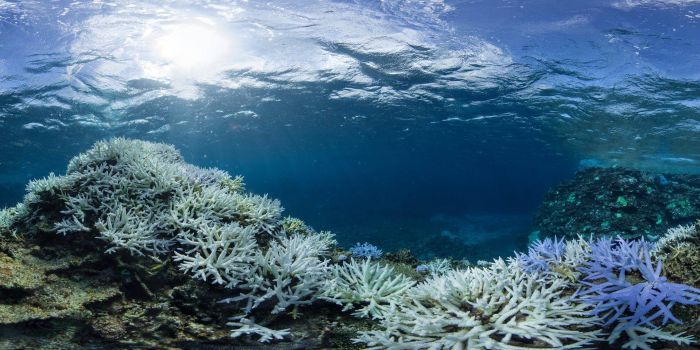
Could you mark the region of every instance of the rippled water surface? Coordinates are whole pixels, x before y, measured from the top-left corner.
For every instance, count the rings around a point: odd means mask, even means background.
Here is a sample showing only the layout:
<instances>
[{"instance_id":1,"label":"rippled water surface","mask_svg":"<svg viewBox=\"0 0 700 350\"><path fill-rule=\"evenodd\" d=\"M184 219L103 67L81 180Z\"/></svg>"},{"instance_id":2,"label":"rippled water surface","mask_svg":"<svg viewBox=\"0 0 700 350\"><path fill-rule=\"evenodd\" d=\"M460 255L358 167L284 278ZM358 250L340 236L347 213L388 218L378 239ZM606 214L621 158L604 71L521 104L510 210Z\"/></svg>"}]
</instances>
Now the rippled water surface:
<instances>
[{"instance_id":1,"label":"rippled water surface","mask_svg":"<svg viewBox=\"0 0 700 350\"><path fill-rule=\"evenodd\" d=\"M370 240L390 250L408 246L425 255L445 255L444 250L431 246L426 237L447 237L465 244L455 255L486 257L511 251L526 244L530 218L548 187L567 178L581 165L618 165L657 171L700 172L700 0L514 1L499 0L271 1L0 1L0 168L0 206L20 201L26 180L64 171L67 160L101 138L122 136L174 143L190 162L245 175L250 190L280 198L289 212L317 227L334 230L343 244Z\"/></svg>"}]
</instances>

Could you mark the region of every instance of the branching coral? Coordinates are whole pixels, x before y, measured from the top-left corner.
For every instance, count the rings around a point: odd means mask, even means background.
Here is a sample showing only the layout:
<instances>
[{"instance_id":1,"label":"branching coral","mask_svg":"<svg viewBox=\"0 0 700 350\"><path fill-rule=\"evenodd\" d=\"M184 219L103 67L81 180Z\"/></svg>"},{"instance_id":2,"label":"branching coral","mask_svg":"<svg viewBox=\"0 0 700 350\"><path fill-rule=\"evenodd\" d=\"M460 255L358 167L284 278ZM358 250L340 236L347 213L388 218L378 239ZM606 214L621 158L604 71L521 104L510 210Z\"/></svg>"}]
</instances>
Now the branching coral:
<instances>
[{"instance_id":1,"label":"branching coral","mask_svg":"<svg viewBox=\"0 0 700 350\"><path fill-rule=\"evenodd\" d=\"M159 238L165 235L161 230L157 221L150 220L145 221L131 210L128 210L124 205L117 204L113 211L107 214L105 218L98 220L95 226L101 234L99 238L110 243L110 247L105 252L112 253L120 249L127 249L130 253L140 255L147 253L154 255L160 255L169 252L172 241L168 239Z\"/></svg>"},{"instance_id":2,"label":"branching coral","mask_svg":"<svg viewBox=\"0 0 700 350\"><path fill-rule=\"evenodd\" d=\"M659 249L656 245L640 240L629 241L624 239L603 238L591 241L578 240L569 242L550 240L534 243L527 254L518 254L515 261L527 271L566 276L562 271L575 272L570 279L571 288L579 288L578 299L593 306L592 313L603 320L608 331L607 340L612 344L622 339L621 335L625 334L627 340L620 345L624 348L637 348L650 349L649 344L660 341L673 341L683 345L690 342L690 338L671 334L658 327L672 321L676 323L682 322L670 312L674 305L693 305L700 304L700 290L687 285L669 282L662 274L663 264L661 259L662 253L671 250L685 239L692 236L693 227L680 227L669 231L669 236L659 242L665 248ZM653 262L651 252L656 252L659 259Z\"/></svg>"},{"instance_id":3,"label":"branching coral","mask_svg":"<svg viewBox=\"0 0 700 350\"><path fill-rule=\"evenodd\" d=\"M178 240L183 247L183 251L176 251L174 260L179 262L179 268L183 271L191 273L193 277L231 288L237 285L247 278L252 271L257 247L254 237L255 231L250 227L243 227L236 223L221 225L216 225L209 223L202 223L195 232L184 231L178 236Z\"/></svg>"},{"instance_id":4,"label":"branching coral","mask_svg":"<svg viewBox=\"0 0 700 350\"><path fill-rule=\"evenodd\" d=\"M576 303L572 296L566 293L566 282L558 278L544 283L540 275L526 272L515 263L508 264L502 260L497 260L487 268L472 268L465 270L455 270L442 276L434 276L406 292L406 297L393 312L388 313L382 323L384 331L363 332L357 340L373 349L395 348L406 349L511 349L550 348L566 349L576 348L589 344L597 339L598 331L593 330L597 319L587 316L589 309L588 305Z\"/></svg>"},{"instance_id":5,"label":"branching coral","mask_svg":"<svg viewBox=\"0 0 700 350\"><path fill-rule=\"evenodd\" d=\"M328 283L324 296L328 299L343 305L345 311L355 309L354 316L363 317L382 318L388 313L393 311L402 300L404 293L416 283L403 275L395 273L391 267L384 266L368 259L361 262L351 259L349 263L338 265L333 268L333 277Z\"/></svg>"},{"instance_id":6,"label":"branching coral","mask_svg":"<svg viewBox=\"0 0 700 350\"><path fill-rule=\"evenodd\" d=\"M700 232L698 232L698 225L700 221L698 223L691 225L682 225L675 227L669 229L666 234L657 241L655 246L651 251L652 255L661 258L666 258L674 250L680 247L687 246L691 243L700 243Z\"/></svg>"},{"instance_id":7,"label":"branching coral","mask_svg":"<svg viewBox=\"0 0 700 350\"><path fill-rule=\"evenodd\" d=\"M542 241L536 241L531 244L526 254L515 252L515 260L526 272L535 273L542 273L546 277L563 278L567 279L571 282L576 282L579 278L580 273L577 270L588 258L590 251L590 242L580 237L578 239L569 241L559 240L556 237L552 239L548 238Z\"/></svg>"},{"instance_id":8,"label":"branching coral","mask_svg":"<svg viewBox=\"0 0 700 350\"><path fill-rule=\"evenodd\" d=\"M656 340L688 343L691 339L665 332L658 326L679 321L671 311L675 304L700 304L700 290L668 281L663 275L661 258L684 242L695 241L698 229L684 226L663 239L652 255L653 245L642 241L582 240L566 242L555 239L536 242L528 252L508 261L499 260L464 270L451 269L447 260L436 260L425 267L432 274L421 284L375 261L383 253L375 245L359 243L351 249L353 258L332 266L333 234L317 232L296 218L280 219L283 209L277 200L244 192L243 181L217 169L205 169L187 164L172 146L120 138L97 143L92 149L71 159L65 176L52 175L29 183L24 201L13 208L0 211L0 231L50 232L81 239L94 237L103 242L103 249L122 258L137 260L144 256L175 264L184 274L217 285L231 296L221 301L231 303L243 313L231 319L232 337L254 334L263 342L282 339L289 331L268 329L268 322L283 313L299 314L299 307L323 299L338 303L358 316L379 319L384 330L362 333L356 340L373 348L489 349L576 348L590 345L602 336L627 348L646 348ZM267 312L266 320L259 325L254 318ZM595 326L604 322L612 329L599 330Z\"/></svg>"},{"instance_id":9,"label":"branching coral","mask_svg":"<svg viewBox=\"0 0 700 350\"><path fill-rule=\"evenodd\" d=\"M362 244L358 242L357 244L349 249L353 257L358 258L363 258L378 259L384 252L376 246L366 242Z\"/></svg>"},{"instance_id":10,"label":"branching coral","mask_svg":"<svg viewBox=\"0 0 700 350\"><path fill-rule=\"evenodd\" d=\"M255 256L253 272L247 280L238 287L244 291L240 295L223 300L223 302L236 302L243 301L245 305L244 310L247 315L264 302L271 301L274 306L271 312L275 314L283 311L290 307L294 307L294 314L299 305L310 304L320 296L321 290L329 276L330 270L327 260L320 258L327 253L332 241L325 232L306 236L294 235L273 242L264 254L260 253Z\"/></svg>"},{"instance_id":11,"label":"branching coral","mask_svg":"<svg viewBox=\"0 0 700 350\"><path fill-rule=\"evenodd\" d=\"M264 343L266 343L272 340L280 340L289 335L289 329L278 330L274 330L255 323L253 320L248 319L243 316L232 317L231 321L226 324L234 328L231 336L235 338L244 335L256 335L260 337L258 341Z\"/></svg>"},{"instance_id":12,"label":"branching coral","mask_svg":"<svg viewBox=\"0 0 700 350\"><path fill-rule=\"evenodd\" d=\"M609 239L601 239L591 245L590 260L579 269L584 275L583 283L587 286L582 293L583 300L595 305L594 313L604 319L606 324L614 327L609 338L611 342L617 339L623 331L632 337L638 334L640 330L653 328L654 332L643 332L645 339L651 339L656 334L663 334L663 340L674 340L680 343L687 343L688 339L671 335L659 330L656 322L665 325L670 321L681 323L670 311L675 304L690 305L700 304L700 290L683 284L673 283L661 275L663 265L660 259L653 265L650 254L651 244L641 241L629 241L619 238L614 243ZM639 343L641 338L637 337L633 344Z\"/></svg>"},{"instance_id":13,"label":"branching coral","mask_svg":"<svg viewBox=\"0 0 700 350\"><path fill-rule=\"evenodd\" d=\"M452 262L448 259L435 259L430 261L425 265L428 272L432 275L442 275L447 273L452 270Z\"/></svg>"},{"instance_id":14,"label":"branching coral","mask_svg":"<svg viewBox=\"0 0 700 350\"><path fill-rule=\"evenodd\" d=\"M563 263L566 246L566 242L562 239L555 238L547 238L542 241L538 240L532 243L529 248L527 254L516 253L516 257L518 260L520 265L528 272L550 272L553 266Z\"/></svg>"},{"instance_id":15,"label":"branching coral","mask_svg":"<svg viewBox=\"0 0 700 350\"><path fill-rule=\"evenodd\" d=\"M0 210L0 233L6 232L10 232L15 220L16 215L15 208L7 208Z\"/></svg>"}]
</instances>

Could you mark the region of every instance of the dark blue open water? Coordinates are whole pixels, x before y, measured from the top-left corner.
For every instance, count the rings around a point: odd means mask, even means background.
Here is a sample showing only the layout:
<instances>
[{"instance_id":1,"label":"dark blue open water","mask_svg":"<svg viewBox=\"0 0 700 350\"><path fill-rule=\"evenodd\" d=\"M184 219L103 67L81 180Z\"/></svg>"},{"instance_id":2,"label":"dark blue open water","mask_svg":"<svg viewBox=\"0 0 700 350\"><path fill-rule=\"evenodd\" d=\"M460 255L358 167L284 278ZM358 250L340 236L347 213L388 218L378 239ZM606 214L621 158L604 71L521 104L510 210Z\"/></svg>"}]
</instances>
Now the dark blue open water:
<instances>
[{"instance_id":1,"label":"dark blue open water","mask_svg":"<svg viewBox=\"0 0 700 350\"><path fill-rule=\"evenodd\" d=\"M344 245L367 240L389 251L408 246L423 256L450 255L478 259L507 254L526 245L531 216L549 187L568 178L582 165L624 166L657 171L698 172L700 157L700 0L484 1L394 0L376 1L0 1L0 207L20 201L27 180L64 171L67 160L99 139L120 136L174 143L189 162L244 175L250 190L280 198L289 214L300 217L316 228L333 230Z\"/></svg>"}]
</instances>

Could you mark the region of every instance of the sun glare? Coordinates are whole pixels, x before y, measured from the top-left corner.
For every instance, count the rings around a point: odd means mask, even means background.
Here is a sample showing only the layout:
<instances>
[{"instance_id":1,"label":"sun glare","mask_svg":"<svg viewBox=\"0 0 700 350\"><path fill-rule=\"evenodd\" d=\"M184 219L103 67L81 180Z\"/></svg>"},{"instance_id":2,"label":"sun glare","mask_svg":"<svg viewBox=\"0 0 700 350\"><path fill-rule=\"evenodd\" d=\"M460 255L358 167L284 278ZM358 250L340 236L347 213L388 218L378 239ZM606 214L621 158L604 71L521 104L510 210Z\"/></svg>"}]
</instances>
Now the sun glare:
<instances>
[{"instance_id":1,"label":"sun glare","mask_svg":"<svg viewBox=\"0 0 700 350\"><path fill-rule=\"evenodd\" d=\"M196 23L194 24L182 24L170 26L165 28L162 35L156 39L155 47L159 55L177 68L186 69L194 69L198 70L203 68L207 65L214 64L222 60L226 54L230 49L231 43L229 37L225 35L214 26L202 23Z\"/></svg>"}]
</instances>

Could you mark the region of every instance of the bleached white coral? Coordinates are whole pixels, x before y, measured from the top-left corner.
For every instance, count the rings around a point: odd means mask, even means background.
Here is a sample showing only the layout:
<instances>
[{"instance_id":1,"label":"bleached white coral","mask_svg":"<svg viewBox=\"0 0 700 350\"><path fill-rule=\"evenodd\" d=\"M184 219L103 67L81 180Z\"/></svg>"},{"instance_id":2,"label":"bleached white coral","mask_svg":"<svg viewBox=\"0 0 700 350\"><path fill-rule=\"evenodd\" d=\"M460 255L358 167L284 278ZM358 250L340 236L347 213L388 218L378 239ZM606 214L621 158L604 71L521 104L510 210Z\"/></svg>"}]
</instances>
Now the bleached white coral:
<instances>
[{"instance_id":1,"label":"bleached white coral","mask_svg":"<svg viewBox=\"0 0 700 350\"><path fill-rule=\"evenodd\" d=\"M359 317L382 318L388 313L393 311L402 301L405 292L416 283L404 275L396 272L390 267L384 266L369 259L364 259L359 263L352 258L349 263L333 266L333 278L329 281L324 294L326 298L344 306L344 312L351 309L355 310L353 315Z\"/></svg>"},{"instance_id":2,"label":"bleached white coral","mask_svg":"<svg viewBox=\"0 0 700 350\"><path fill-rule=\"evenodd\" d=\"M258 248L254 237L255 231L250 227L242 227L237 222L224 225L216 225L208 223L203 223L198 226L196 231L183 231L178 237L178 241L185 247L183 252L176 251L174 260L178 262L180 270L191 273L193 277L214 283L224 285L229 288L234 287L250 276L255 260L255 255Z\"/></svg>"},{"instance_id":3,"label":"bleached white coral","mask_svg":"<svg viewBox=\"0 0 700 350\"><path fill-rule=\"evenodd\" d=\"M114 138L112 139L98 142L89 150L80 154L69 161L67 173L80 172L87 168L92 167L104 162L111 162L115 164L138 164L142 166L156 159L162 163L179 164L183 163L182 158L178 151L172 145L122 138Z\"/></svg>"},{"instance_id":4,"label":"bleached white coral","mask_svg":"<svg viewBox=\"0 0 700 350\"><path fill-rule=\"evenodd\" d=\"M241 303L243 312L248 314L264 304L267 312L277 314L285 311L298 312L297 307L317 300L331 274L328 253L335 241L329 232L316 232L298 220L289 219L284 227L281 221L282 208L278 200L243 192L244 186L241 177L232 178L226 171L201 168L185 163L176 149L170 145L118 138L96 143L91 149L73 158L64 176L54 175L29 183L24 201L11 210L1 211L0 227L10 227L19 215L28 230L50 217L54 225L41 225L64 235L94 235L107 243L107 253L127 251L133 255L157 258L170 255L182 271L196 278L229 288L235 295L227 300ZM274 331L258 325L243 316L231 322L234 336L251 332L261 335L263 340L279 339L286 331Z\"/></svg>"},{"instance_id":5,"label":"bleached white coral","mask_svg":"<svg viewBox=\"0 0 700 350\"><path fill-rule=\"evenodd\" d=\"M182 195L175 199L170 210L170 217L171 221L176 227L183 228L196 228L203 222L225 222L234 220L238 212L236 208L239 196L217 187L209 187L201 188L191 187L184 190Z\"/></svg>"},{"instance_id":6,"label":"bleached white coral","mask_svg":"<svg viewBox=\"0 0 700 350\"><path fill-rule=\"evenodd\" d=\"M567 283L561 279L542 279L540 275L525 272L514 263L509 264L499 259L486 268L471 268L462 271L456 270L441 276L434 276L406 292L406 297L395 311L388 314L382 322L385 331L363 332L356 341L367 345L372 349L489 349L498 350L531 349L532 341L539 348L574 349L584 346L598 339L598 331L594 330L597 319L588 316L589 306L577 303L566 291Z\"/></svg>"},{"instance_id":7,"label":"bleached white coral","mask_svg":"<svg viewBox=\"0 0 700 350\"><path fill-rule=\"evenodd\" d=\"M612 332L612 336L608 338L608 342L611 344L615 343L623 332L627 335L628 341L622 344L622 348L634 350L638 349L645 350L653 350L651 345L660 342L665 342L674 343L678 345L689 345L693 343L694 339L690 336L685 336L678 334L674 334L661 330L663 329L640 326L635 326L624 329L624 331Z\"/></svg>"},{"instance_id":8,"label":"bleached white coral","mask_svg":"<svg viewBox=\"0 0 700 350\"><path fill-rule=\"evenodd\" d=\"M253 334L259 336L259 342L266 343L272 340L279 340L283 339L290 334L289 329L275 330L271 329L255 323L254 321L249 319L244 316L239 316L231 318L231 322L228 322L227 325L233 327L231 337L235 338L240 336Z\"/></svg>"},{"instance_id":9,"label":"bleached white coral","mask_svg":"<svg viewBox=\"0 0 700 350\"><path fill-rule=\"evenodd\" d=\"M6 208L1 210L0 211L0 233L11 230L11 227L14 222L16 214L15 213L13 208Z\"/></svg>"},{"instance_id":10,"label":"bleached white coral","mask_svg":"<svg viewBox=\"0 0 700 350\"><path fill-rule=\"evenodd\" d=\"M144 220L123 206L117 205L112 212L108 213L104 219L100 219L95 225L97 229L101 234L98 238L110 242L110 248L105 252L112 253L120 249L127 249L130 253L138 255L146 255L143 253L148 253L157 255L169 252L170 245L172 244L172 240L161 238L163 236L158 227L159 225L158 220Z\"/></svg>"},{"instance_id":11,"label":"bleached white coral","mask_svg":"<svg viewBox=\"0 0 700 350\"><path fill-rule=\"evenodd\" d=\"M309 304L318 299L324 286L330 275L329 261L321 257L327 254L330 247L327 234L313 234L305 236L296 234L288 237L282 237L278 240L272 242L265 253L260 252L256 257L253 270L247 280L237 287L243 291L240 295L225 299L221 302L244 302L244 309L246 315L266 301L272 301L274 305L271 313L276 314L293 307L295 313L298 306Z\"/></svg>"},{"instance_id":12,"label":"bleached white coral","mask_svg":"<svg viewBox=\"0 0 700 350\"><path fill-rule=\"evenodd\" d=\"M450 259L439 258L438 259L434 259L425 264L428 272L432 275L442 275L452 270L452 265Z\"/></svg>"},{"instance_id":13,"label":"bleached white coral","mask_svg":"<svg viewBox=\"0 0 700 350\"><path fill-rule=\"evenodd\" d=\"M235 209L239 214L242 221L246 224L254 226L257 229L272 233L274 229L279 223L283 209L279 200L269 198L266 196L261 196L248 194L244 195L237 194L237 199Z\"/></svg>"},{"instance_id":14,"label":"bleached white coral","mask_svg":"<svg viewBox=\"0 0 700 350\"><path fill-rule=\"evenodd\" d=\"M41 179L37 179L30 181L27 185L26 189L27 193L39 194L43 192L48 192L52 194L57 193L66 188L70 186L71 178L62 176L57 176L53 173L51 173L46 177Z\"/></svg>"},{"instance_id":15,"label":"bleached white coral","mask_svg":"<svg viewBox=\"0 0 700 350\"><path fill-rule=\"evenodd\" d=\"M566 242L565 250L563 258L562 265L574 270L586 262L590 255L590 240L587 240L580 236L574 240L570 240Z\"/></svg>"},{"instance_id":16,"label":"bleached white coral","mask_svg":"<svg viewBox=\"0 0 700 350\"><path fill-rule=\"evenodd\" d=\"M681 225L674 227L668 229L665 235L660 238L656 243L654 247L650 252L658 258L664 259L672 249L682 245L689 244L685 241L692 239L696 239L700 240L700 235L697 229L696 225L691 224L689 225Z\"/></svg>"}]
</instances>

